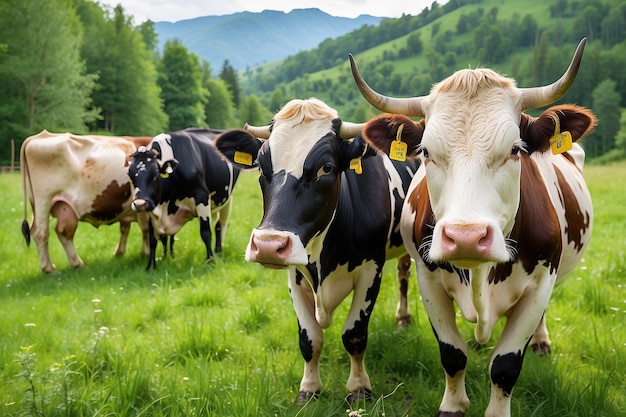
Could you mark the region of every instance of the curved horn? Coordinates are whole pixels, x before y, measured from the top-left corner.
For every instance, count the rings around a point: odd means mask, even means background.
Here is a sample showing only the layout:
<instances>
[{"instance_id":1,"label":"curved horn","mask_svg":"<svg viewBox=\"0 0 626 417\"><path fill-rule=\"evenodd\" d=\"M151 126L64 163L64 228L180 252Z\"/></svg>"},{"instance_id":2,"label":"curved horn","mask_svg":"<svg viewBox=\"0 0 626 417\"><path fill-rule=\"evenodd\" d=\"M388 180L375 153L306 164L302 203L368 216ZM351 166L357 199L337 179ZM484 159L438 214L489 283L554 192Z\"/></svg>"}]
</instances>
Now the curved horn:
<instances>
[{"instance_id":1,"label":"curved horn","mask_svg":"<svg viewBox=\"0 0 626 417\"><path fill-rule=\"evenodd\" d=\"M522 110L536 108L548 105L556 101L565 95L573 83L578 72L587 38L583 38L580 42L569 66L560 79L549 85L545 86L529 88L522 88Z\"/></svg>"},{"instance_id":2,"label":"curved horn","mask_svg":"<svg viewBox=\"0 0 626 417\"><path fill-rule=\"evenodd\" d=\"M393 98L382 95L374 91L363 79L358 70L352 54L349 54L349 58L353 77L362 95L371 105L380 110L385 112L403 114L408 116L423 117L424 115L421 104L425 97L403 98Z\"/></svg>"},{"instance_id":3,"label":"curved horn","mask_svg":"<svg viewBox=\"0 0 626 417\"><path fill-rule=\"evenodd\" d=\"M350 122L342 121L340 128L340 137L343 139L350 139L355 137L360 134L366 123L354 123Z\"/></svg>"},{"instance_id":4,"label":"curved horn","mask_svg":"<svg viewBox=\"0 0 626 417\"><path fill-rule=\"evenodd\" d=\"M254 126L250 125L247 123L245 123L244 128L246 131L258 138L264 139L268 139L271 133L270 126L271 125L261 126Z\"/></svg>"}]
</instances>

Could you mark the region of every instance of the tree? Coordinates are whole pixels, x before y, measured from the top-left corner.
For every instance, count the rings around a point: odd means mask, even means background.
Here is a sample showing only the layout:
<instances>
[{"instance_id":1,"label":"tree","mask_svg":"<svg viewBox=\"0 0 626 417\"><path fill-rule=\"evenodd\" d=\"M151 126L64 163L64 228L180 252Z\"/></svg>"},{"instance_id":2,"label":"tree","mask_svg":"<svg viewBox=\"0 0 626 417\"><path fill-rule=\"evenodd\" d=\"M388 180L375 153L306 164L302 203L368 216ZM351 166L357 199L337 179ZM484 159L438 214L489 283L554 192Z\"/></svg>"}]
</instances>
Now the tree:
<instances>
[{"instance_id":1,"label":"tree","mask_svg":"<svg viewBox=\"0 0 626 417\"><path fill-rule=\"evenodd\" d=\"M164 111L157 80L157 74L153 52L147 48L144 41L146 34L139 33L132 25L132 18L126 16L122 7L118 6L111 10L103 10L95 3L84 1L77 11L85 28L85 42L81 52L87 64L88 70L99 75L97 88L93 95L94 105L100 109L100 119L91 125L92 130L103 130L112 134L151 136L167 128L167 116Z\"/></svg>"},{"instance_id":2,"label":"tree","mask_svg":"<svg viewBox=\"0 0 626 417\"><path fill-rule=\"evenodd\" d=\"M592 137L590 153L591 157L599 156L613 149L615 144L615 137L620 127L620 110L619 105L621 98L620 94L615 91L616 82L610 79L605 79L592 91L593 109L598 118L598 125Z\"/></svg>"},{"instance_id":3,"label":"tree","mask_svg":"<svg viewBox=\"0 0 626 417\"><path fill-rule=\"evenodd\" d=\"M177 130L192 127L205 127L205 105L208 99L208 91L202 85L202 76L198 55L189 52L179 40L175 39L166 41L159 70L159 84L162 90L161 94L166 112L169 116L169 130Z\"/></svg>"},{"instance_id":4,"label":"tree","mask_svg":"<svg viewBox=\"0 0 626 417\"><path fill-rule=\"evenodd\" d=\"M263 125L267 124L272 116L270 115L268 110L264 108L256 95L249 95L243 100L239 109L239 118L242 123L247 123L253 125Z\"/></svg>"},{"instance_id":5,"label":"tree","mask_svg":"<svg viewBox=\"0 0 626 417\"><path fill-rule=\"evenodd\" d=\"M209 92L209 97L205 107L205 122L208 127L216 129L227 129L236 127L240 127L235 119L234 114L235 110L230 93L226 84L223 80L211 78L204 83L205 87Z\"/></svg>"},{"instance_id":6,"label":"tree","mask_svg":"<svg viewBox=\"0 0 626 417\"><path fill-rule=\"evenodd\" d=\"M626 111L622 111L619 121L620 125L619 130L615 138L615 146L621 154L622 158L626 158Z\"/></svg>"},{"instance_id":7,"label":"tree","mask_svg":"<svg viewBox=\"0 0 626 417\"><path fill-rule=\"evenodd\" d=\"M94 87L94 76L88 74L79 54L81 39L81 26L73 11L61 0L4 0L0 5L0 36L3 46L0 51L0 140L7 141L12 138L22 139L45 128L52 131L70 130L79 133L86 132L86 123L95 117L89 109L91 92ZM0 160L8 161L7 148L4 142L0 142Z\"/></svg>"},{"instance_id":8,"label":"tree","mask_svg":"<svg viewBox=\"0 0 626 417\"><path fill-rule=\"evenodd\" d=\"M240 103L240 90L236 72L228 60L225 60L221 71L218 77L225 81L231 94L233 102L235 107L239 107Z\"/></svg>"}]
</instances>

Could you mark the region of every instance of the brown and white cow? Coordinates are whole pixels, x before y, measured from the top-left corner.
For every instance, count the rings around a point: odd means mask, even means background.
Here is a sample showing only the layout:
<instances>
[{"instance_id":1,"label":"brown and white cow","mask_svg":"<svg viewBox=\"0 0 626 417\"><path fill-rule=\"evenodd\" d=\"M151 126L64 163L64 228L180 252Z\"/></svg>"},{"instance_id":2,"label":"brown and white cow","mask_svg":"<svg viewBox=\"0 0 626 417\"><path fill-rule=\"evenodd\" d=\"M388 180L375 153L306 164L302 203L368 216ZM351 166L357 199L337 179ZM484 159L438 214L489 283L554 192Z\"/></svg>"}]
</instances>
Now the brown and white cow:
<instances>
[{"instance_id":1,"label":"brown and white cow","mask_svg":"<svg viewBox=\"0 0 626 417\"><path fill-rule=\"evenodd\" d=\"M566 73L552 85L526 89L518 88L514 81L488 69L461 70L434 86L428 96L405 99L390 98L374 92L361 77L351 56L353 75L362 94L374 106L389 113L370 121L363 132L368 141L384 151L401 158L405 147L409 157L420 157L424 163L413 180L404 206L401 223L401 233L410 255L416 259L421 295L439 345L441 360L446 376L446 386L438 416L464 416L469 403L465 388L465 379L468 349L457 327L454 302L466 320L476 323L475 338L481 345L489 341L495 323L504 315L506 323L490 361L491 397L485 416L510 416L510 396L519 375L527 346L544 353L550 352L550 343L545 323L545 312L554 284L578 264L590 239L592 224L592 202L582 174L584 151L575 141L585 136L595 127L596 117L587 109L574 105L559 105L547 109L537 118L524 114L522 110L549 105L564 95L573 82L580 64L585 42L583 38ZM425 117L416 123L404 115Z\"/></svg>"},{"instance_id":2,"label":"brown and white cow","mask_svg":"<svg viewBox=\"0 0 626 417\"><path fill-rule=\"evenodd\" d=\"M379 291L385 260L400 257L398 278L404 291L410 264L399 231L399 221L405 195L416 168L416 161L395 164L385 155L369 147L358 133L363 126L343 122L336 111L318 99L291 100L275 116L271 127L250 129L255 136L244 131L228 131L216 139L216 146L227 158L243 168L258 167L260 172L260 185L263 196L263 215L260 225L252 231L245 256L248 261L258 262L268 268L288 268L289 290L298 321L300 350L305 363L297 402L303 402L318 395L322 385L319 370L319 365L324 339L324 330L332 324L335 309L352 293L352 301L342 334L343 344L350 357L350 373L347 383L350 400L371 397L372 386L364 365L368 336L368 325ZM396 314L399 319L410 318L405 292Z\"/></svg>"},{"instance_id":3,"label":"brown and white cow","mask_svg":"<svg viewBox=\"0 0 626 417\"><path fill-rule=\"evenodd\" d=\"M31 235L37 246L41 269L45 272L52 272L56 269L49 256L48 246L50 214L58 219L55 230L72 267L83 267L83 262L74 248L73 239L79 221L87 222L96 227L120 222L121 237L115 251L115 256L124 255L131 223L138 218L131 210L131 194L130 181L127 174L128 158L139 146L149 143L152 137L125 137L85 135L76 135L69 133L52 133L44 130L38 134L27 138L22 145L20 154L22 183L24 196L24 218L22 230L28 245ZM148 253L147 217L140 224L143 236L143 252ZM33 223L30 229L27 219L27 198L33 212Z\"/></svg>"}]
</instances>

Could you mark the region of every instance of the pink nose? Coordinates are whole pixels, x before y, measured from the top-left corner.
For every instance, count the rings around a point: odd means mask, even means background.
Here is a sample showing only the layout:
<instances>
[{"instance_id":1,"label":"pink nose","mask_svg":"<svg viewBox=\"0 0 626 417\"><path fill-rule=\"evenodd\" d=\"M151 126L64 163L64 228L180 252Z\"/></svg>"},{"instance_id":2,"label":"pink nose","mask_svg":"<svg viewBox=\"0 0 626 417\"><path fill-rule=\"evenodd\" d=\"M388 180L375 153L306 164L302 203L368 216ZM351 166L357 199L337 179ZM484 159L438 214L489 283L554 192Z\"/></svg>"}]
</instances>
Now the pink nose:
<instances>
[{"instance_id":1,"label":"pink nose","mask_svg":"<svg viewBox=\"0 0 626 417\"><path fill-rule=\"evenodd\" d=\"M443 252L443 258L448 260L459 259L461 258L466 259L485 260L489 258L489 252L493 243L493 232L490 226L479 224L471 224L465 225L451 224L443 226L441 235Z\"/></svg>"},{"instance_id":2,"label":"pink nose","mask_svg":"<svg viewBox=\"0 0 626 417\"><path fill-rule=\"evenodd\" d=\"M267 267L279 268L287 266L287 259L291 253L292 247L291 239L287 236L283 236L274 234L261 234L253 233L250 244L249 251L249 261L258 262Z\"/></svg>"}]
</instances>

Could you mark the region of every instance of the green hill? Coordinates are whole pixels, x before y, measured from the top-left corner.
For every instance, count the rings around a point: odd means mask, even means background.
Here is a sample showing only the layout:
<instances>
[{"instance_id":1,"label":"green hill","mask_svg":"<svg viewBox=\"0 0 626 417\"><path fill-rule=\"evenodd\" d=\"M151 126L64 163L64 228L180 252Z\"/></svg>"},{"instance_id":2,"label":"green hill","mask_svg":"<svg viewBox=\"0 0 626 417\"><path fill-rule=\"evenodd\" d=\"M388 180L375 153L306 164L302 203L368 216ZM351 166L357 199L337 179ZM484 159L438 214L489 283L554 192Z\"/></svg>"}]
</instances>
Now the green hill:
<instances>
[{"instance_id":1,"label":"green hill","mask_svg":"<svg viewBox=\"0 0 626 417\"><path fill-rule=\"evenodd\" d=\"M316 48L264 66L258 66L240 74L244 93L258 95L266 104L280 96L286 101L292 98L319 97L338 109L344 118L362 122L376 113L361 98L350 75L348 53L354 54L362 74L371 86L383 94L397 96L413 96L427 94L433 84L461 68L487 66L516 79L521 87L540 85L554 81L565 70L580 39L586 37L590 40L577 81L564 100L588 106L592 105L591 91L604 79L610 78L616 82L623 106L626 99L626 73L623 68L626 33L626 5L620 0L593 0L584 2L568 0L455 0L441 6L436 3L417 16L406 16L396 19L385 19L376 27L361 28L333 40L326 40ZM390 39L387 33L402 33ZM330 64L317 70L321 63ZM366 43L368 48L359 48Z\"/></svg>"}]
</instances>

